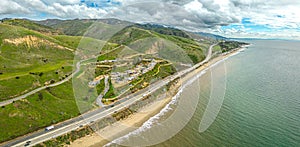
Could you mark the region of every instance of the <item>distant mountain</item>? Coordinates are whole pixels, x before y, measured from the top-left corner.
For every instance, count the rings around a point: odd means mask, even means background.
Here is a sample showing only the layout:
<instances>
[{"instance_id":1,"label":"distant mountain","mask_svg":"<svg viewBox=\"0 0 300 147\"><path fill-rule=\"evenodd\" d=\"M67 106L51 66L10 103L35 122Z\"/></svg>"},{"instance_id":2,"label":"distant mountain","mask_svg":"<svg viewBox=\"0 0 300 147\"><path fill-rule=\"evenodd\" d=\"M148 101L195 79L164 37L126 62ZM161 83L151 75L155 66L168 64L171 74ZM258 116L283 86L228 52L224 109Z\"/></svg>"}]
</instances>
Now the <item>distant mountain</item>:
<instances>
[{"instance_id":1,"label":"distant mountain","mask_svg":"<svg viewBox=\"0 0 300 147\"><path fill-rule=\"evenodd\" d=\"M39 32L44 34L55 35L62 35L63 33L57 30L45 25L36 23L32 21L25 19L4 19L0 21L4 24L5 24L9 25L22 27Z\"/></svg>"},{"instance_id":2,"label":"distant mountain","mask_svg":"<svg viewBox=\"0 0 300 147\"><path fill-rule=\"evenodd\" d=\"M96 22L97 22L110 25L118 25L122 24L126 26L127 25L132 25L133 23L116 19L83 19L65 20L52 19L49 19L41 21L36 21L36 23L50 27L58 30L62 32L67 35L76 36L83 36L86 31Z\"/></svg>"},{"instance_id":3,"label":"distant mountain","mask_svg":"<svg viewBox=\"0 0 300 147\"><path fill-rule=\"evenodd\" d=\"M155 24L151 24L147 23L149 24L135 24L135 26L143 29L154 31L161 34L168 35L178 36L179 37L190 38L190 36L185 32L181 30L171 27Z\"/></svg>"},{"instance_id":4,"label":"distant mountain","mask_svg":"<svg viewBox=\"0 0 300 147\"><path fill-rule=\"evenodd\" d=\"M58 30L62 32L67 35L78 36L83 36L86 31L92 26L92 24L96 22L105 24L110 25L117 25L130 26L134 25L135 27L139 28L156 32L161 34L168 35L172 35L186 38L190 38L188 34L181 30L174 28L156 24L138 24L111 18L112 19L83 19L65 20L51 19L40 21L36 21L36 23L50 27Z\"/></svg>"},{"instance_id":5,"label":"distant mountain","mask_svg":"<svg viewBox=\"0 0 300 147\"><path fill-rule=\"evenodd\" d=\"M195 34L201 35L201 36L210 38L218 40L227 40L230 39L222 36L209 33L201 32L196 32Z\"/></svg>"}]
</instances>

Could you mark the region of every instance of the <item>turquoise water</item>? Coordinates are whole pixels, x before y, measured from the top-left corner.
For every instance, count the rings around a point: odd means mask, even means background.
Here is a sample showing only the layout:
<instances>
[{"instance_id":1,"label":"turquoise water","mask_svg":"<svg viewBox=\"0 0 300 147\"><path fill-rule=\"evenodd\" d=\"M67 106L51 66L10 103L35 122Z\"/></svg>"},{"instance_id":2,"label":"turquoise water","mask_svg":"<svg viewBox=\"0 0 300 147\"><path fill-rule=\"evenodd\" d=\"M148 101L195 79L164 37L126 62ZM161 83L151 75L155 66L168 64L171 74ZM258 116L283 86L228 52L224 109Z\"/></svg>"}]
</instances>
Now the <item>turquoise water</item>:
<instances>
[{"instance_id":1,"label":"turquoise water","mask_svg":"<svg viewBox=\"0 0 300 147\"><path fill-rule=\"evenodd\" d=\"M251 41L252 45L247 49L239 54L230 58L226 61L227 69L227 86L226 93L223 105L214 123L203 133L199 133L198 129L200 121L207 103L207 99L210 87L202 88L199 105L197 110L192 119L184 129L179 132L176 136L165 142L157 146L294 146L292 147L300 146L300 42L282 41L264 41ZM200 79L202 84L211 77L207 74Z\"/></svg>"},{"instance_id":2,"label":"turquoise water","mask_svg":"<svg viewBox=\"0 0 300 147\"><path fill-rule=\"evenodd\" d=\"M216 146L261 146L266 147L282 146L295 147L300 146L300 42L282 41L257 40L249 42L252 44L249 48L225 61L227 74L227 86L223 104L218 115L213 123L205 132L201 133L198 131L200 122L209 99L211 87L211 74L208 72L199 78L198 84L200 84L199 101L197 108L193 116L185 127L174 136L162 143L155 145L158 146ZM149 130L145 130L140 136L145 136ZM184 89L192 91L197 90L197 86L191 89ZM174 122L168 125L174 125L181 122ZM188 97L181 96L181 99L187 99ZM221 72L219 76L226 75ZM164 128L170 127L165 124ZM155 134L150 135L155 137Z\"/></svg>"}]
</instances>

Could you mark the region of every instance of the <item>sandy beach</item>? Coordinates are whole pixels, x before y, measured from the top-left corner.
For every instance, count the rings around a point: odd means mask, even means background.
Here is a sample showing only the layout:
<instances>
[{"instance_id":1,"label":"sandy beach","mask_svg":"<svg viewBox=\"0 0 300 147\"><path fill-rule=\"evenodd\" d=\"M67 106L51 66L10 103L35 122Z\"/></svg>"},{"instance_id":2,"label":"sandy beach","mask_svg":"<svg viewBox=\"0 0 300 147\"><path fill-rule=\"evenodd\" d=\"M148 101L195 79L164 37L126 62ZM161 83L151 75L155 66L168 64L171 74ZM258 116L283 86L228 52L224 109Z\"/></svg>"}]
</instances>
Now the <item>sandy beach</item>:
<instances>
[{"instance_id":1,"label":"sandy beach","mask_svg":"<svg viewBox=\"0 0 300 147\"><path fill-rule=\"evenodd\" d=\"M158 113L172 100L172 96L170 95L163 99L159 100L156 101L147 105L140 109L140 111L131 115L127 118L102 129L96 133L91 134L93 135L86 136L75 141L71 143L70 147L80 147L84 146L97 147L102 146L108 143L114 139L111 138L119 137L123 136L136 129L149 119ZM181 78L181 82L179 82L172 88L179 87L181 83L185 82L190 79L194 76L202 71L207 69L212 65L238 52L239 52L240 49L236 49L228 53L220 55L219 56L212 59L208 62L192 72ZM176 94L171 94L174 95Z\"/></svg>"},{"instance_id":2,"label":"sandy beach","mask_svg":"<svg viewBox=\"0 0 300 147\"><path fill-rule=\"evenodd\" d=\"M172 98L173 97L169 96L163 99L159 100L158 100L145 106L138 112L131 115L127 118L104 128L97 132L92 134L93 135L86 136L75 141L69 146L73 147L92 146L93 146L97 147L102 146L109 142L110 141L112 141L112 138L120 137L123 136L139 127L146 121L153 116L160 112L161 109L171 101Z\"/></svg>"}]
</instances>

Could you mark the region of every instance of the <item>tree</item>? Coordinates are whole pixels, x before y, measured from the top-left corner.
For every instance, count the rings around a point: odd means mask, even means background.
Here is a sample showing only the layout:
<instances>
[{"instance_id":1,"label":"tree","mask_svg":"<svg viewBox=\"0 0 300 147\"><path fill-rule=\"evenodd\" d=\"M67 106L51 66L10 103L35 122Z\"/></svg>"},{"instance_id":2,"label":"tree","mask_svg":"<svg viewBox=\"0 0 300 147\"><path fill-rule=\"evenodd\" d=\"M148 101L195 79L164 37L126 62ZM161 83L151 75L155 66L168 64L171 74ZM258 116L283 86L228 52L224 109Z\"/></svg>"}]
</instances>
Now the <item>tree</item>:
<instances>
[{"instance_id":1,"label":"tree","mask_svg":"<svg viewBox=\"0 0 300 147\"><path fill-rule=\"evenodd\" d=\"M52 79L51 81L50 79L50 84L54 84L55 82L56 81Z\"/></svg>"},{"instance_id":2,"label":"tree","mask_svg":"<svg viewBox=\"0 0 300 147\"><path fill-rule=\"evenodd\" d=\"M38 98L40 101L43 100L43 94L42 93L38 93Z\"/></svg>"}]
</instances>

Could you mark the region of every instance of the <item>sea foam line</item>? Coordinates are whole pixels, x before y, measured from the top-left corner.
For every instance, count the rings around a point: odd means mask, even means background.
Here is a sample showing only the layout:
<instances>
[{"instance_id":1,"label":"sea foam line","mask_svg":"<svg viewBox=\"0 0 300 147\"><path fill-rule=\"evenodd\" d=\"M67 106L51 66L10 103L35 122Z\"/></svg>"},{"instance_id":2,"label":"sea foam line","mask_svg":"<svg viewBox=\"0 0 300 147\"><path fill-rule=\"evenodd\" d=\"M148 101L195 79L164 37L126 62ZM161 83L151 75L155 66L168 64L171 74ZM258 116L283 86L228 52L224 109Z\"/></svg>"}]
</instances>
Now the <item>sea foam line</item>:
<instances>
[{"instance_id":1,"label":"sea foam line","mask_svg":"<svg viewBox=\"0 0 300 147\"><path fill-rule=\"evenodd\" d=\"M244 47L233 53L227 57L223 58L223 59L216 62L207 68L203 70L182 85L178 91L175 96L173 96L170 102L157 114L152 117L148 120L142 124L142 126L135 130L123 136L116 139L105 145L105 147L115 144L119 144L124 140L128 139L131 136L139 134L142 132L144 132L151 128L152 126L158 122L158 120L168 112L172 110L173 110L171 106L176 104L178 101L179 97L182 93L185 88L190 85L207 72L211 68L216 66L222 62L223 62L229 58L238 54L242 51L245 50L245 47Z\"/></svg>"}]
</instances>

